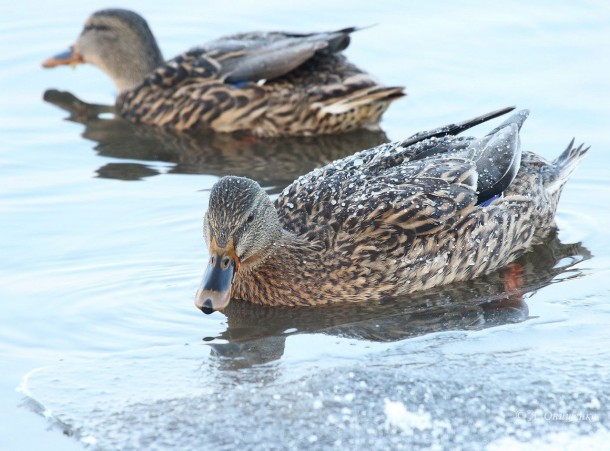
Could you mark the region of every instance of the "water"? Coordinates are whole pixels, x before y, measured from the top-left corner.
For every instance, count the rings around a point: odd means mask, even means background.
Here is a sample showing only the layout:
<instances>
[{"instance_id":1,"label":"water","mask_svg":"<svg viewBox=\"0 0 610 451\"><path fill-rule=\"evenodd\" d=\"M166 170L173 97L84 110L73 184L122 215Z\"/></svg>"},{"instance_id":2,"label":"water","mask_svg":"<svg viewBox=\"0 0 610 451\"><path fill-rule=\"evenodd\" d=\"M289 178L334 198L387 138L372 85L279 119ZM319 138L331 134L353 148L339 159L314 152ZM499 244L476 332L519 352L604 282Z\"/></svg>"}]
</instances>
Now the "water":
<instances>
[{"instance_id":1,"label":"water","mask_svg":"<svg viewBox=\"0 0 610 451\"><path fill-rule=\"evenodd\" d=\"M410 96L391 105L382 125L386 134L362 133L340 138L282 140L271 143L192 137L134 126L106 117L88 123L64 110L74 98L54 91L41 100L46 89L67 90L90 103L111 103L114 89L105 76L91 66L43 72L38 63L73 42L86 16L106 3L29 2L6 8L0 22L2 94L0 164L1 372L0 449L80 449L87 446L109 449L355 448L396 449L423 446L501 449L529 443L533 448L604 447L609 437L610 341L610 247L608 237L610 84L607 80L610 12L604 2L507 2L492 7L483 1L454 4L325 2L252 4L245 2L167 5L133 1L123 5L142 13L149 21L166 57L223 34L250 29L316 29L379 24L354 36L348 57L389 85L406 85ZM233 304L227 314L201 315L192 302L207 256L200 229L211 186L221 174L237 174L255 178L273 195L300 174L356 150L513 104L533 110L522 132L522 145L552 159L573 136L594 146L564 192L558 214L559 234L523 258L523 296L505 296L502 270L483 279L379 305L310 310L261 309Z\"/></svg>"}]
</instances>

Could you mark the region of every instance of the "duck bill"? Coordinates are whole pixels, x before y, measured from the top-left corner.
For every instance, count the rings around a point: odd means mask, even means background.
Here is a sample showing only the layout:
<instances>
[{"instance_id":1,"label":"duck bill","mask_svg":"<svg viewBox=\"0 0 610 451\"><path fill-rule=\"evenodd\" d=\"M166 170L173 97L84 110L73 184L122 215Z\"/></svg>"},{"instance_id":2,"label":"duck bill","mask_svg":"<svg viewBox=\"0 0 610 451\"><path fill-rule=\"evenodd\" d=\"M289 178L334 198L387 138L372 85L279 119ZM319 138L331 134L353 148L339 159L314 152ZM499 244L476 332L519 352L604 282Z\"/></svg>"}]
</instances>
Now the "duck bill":
<instances>
[{"instance_id":1,"label":"duck bill","mask_svg":"<svg viewBox=\"0 0 610 451\"><path fill-rule=\"evenodd\" d=\"M196 295L195 305L206 314L210 314L218 310L222 310L228 306L230 300L233 281L239 266L239 261L235 255L234 251L230 252L212 252L208 266Z\"/></svg>"},{"instance_id":2,"label":"duck bill","mask_svg":"<svg viewBox=\"0 0 610 451\"><path fill-rule=\"evenodd\" d=\"M70 65L74 67L79 64L84 63L84 60L80 54L74 50L74 47L72 47L65 51L47 59L41 64L45 68L50 68L62 65Z\"/></svg>"}]
</instances>

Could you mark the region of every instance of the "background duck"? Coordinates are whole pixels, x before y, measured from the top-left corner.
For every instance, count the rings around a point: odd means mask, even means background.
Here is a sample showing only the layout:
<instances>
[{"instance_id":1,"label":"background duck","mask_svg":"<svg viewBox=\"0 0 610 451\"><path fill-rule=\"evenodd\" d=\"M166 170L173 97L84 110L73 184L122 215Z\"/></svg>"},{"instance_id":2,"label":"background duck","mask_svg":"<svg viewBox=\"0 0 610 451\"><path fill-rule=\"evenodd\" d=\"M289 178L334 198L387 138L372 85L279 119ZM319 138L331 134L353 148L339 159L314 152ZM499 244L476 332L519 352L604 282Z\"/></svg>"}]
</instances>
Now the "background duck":
<instances>
[{"instance_id":1,"label":"background duck","mask_svg":"<svg viewBox=\"0 0 610 451\"><path fill-rule=\"evenodd\" d=\"M553 227L556 208L563 186L588 149L571 143L556 160L549 162L534 153L520 151L519 131L528 114L527 110L518 112L480 139L454 136L464 130L512 110L507 108L468 121L417 134L404 141L382 145L334 162L301 177L283 191L274 203L255 181L231 176L220 179L213 187L204 221L204 234L211 258L196 298L196 305L206 313L224 309L232 298L264 305L308 306L357 301L375 301L476 277L504 266L541 241Z\"/></svg>"},{"instance_id":2,"label":"background duck","mask_svg":"<svg viewBox=\"0 0 610 451\"><path fill-rule=\"evenodd\" d=\"M246 131L258 136L304 135L338 133L364 128L376 128L383 113L392 101L404 95L404 87L381 87L373 78L350 63L339 53L348 46L354 27L330 32L303 34L279 32L253 32L224 37L192 49L166 62L146 21L135 12L122 9L107 9L94 13L86 22L84 28L74 45L67 51L50 58L43 63L44 67L91 63L112 77L118 91L115 107L122 116L132 121L180 129L209 129L219 132Z\"/></svg>"}]
</instances>

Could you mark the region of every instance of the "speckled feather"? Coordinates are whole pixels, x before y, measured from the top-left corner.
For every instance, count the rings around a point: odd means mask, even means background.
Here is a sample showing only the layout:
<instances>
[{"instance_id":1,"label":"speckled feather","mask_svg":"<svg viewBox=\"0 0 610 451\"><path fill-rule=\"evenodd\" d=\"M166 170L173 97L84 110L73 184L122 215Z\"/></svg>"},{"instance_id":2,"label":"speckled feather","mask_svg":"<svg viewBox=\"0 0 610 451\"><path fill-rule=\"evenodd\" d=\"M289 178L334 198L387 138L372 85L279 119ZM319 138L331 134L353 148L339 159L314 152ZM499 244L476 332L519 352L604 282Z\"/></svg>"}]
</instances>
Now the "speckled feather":
<instances>
[{"instance_id":1,"label":"speckled feather","mask_svg":"<svg viewBox=\"0 0 610 451\"><path fill-rule=\"evenodd\" d=\"M513 134L512 151L521 155L516 175L500 197L484 207L478 205L477 166L473 160L464 156L467 151L507 129L518 130L527 115L521 111L481 140L445 135L459 132L481 122L481 118L464 122L462 127L451 126L420 134L402 142L382 145L337 161L301 177L283 191L274 204L283 230L282 237L257 267L236 273L232 297L250 302L269 305L320 305L338 302L374 301L463 280L468 280L505 266L544 238L554 225L554 215L563 185L588 149L571 144L555 161L549 162L531 152L520 153L517 134Z\"/></svg>"},{"instance_id":2,"label":"speckled feather","mask_svg":"<svg viewBox=\"0 0 610 451\"><path fill-rule=\"evenodd\" d=\"M219 132L247 131L259 136L305 135L339 133L365 128L375 128L390 102L404 95L402 87L382 87L371 77L346 60L343 55L324 50L334 40L343 39L346 47L353 28L337 32L298 36L275 32L237 35L218 40L180 55L150 73L140 86L121 95L117 100L117 106L122 115L129 120L180 129L212 129ZM248 65L248 58L256 58L250 53L253 36L257 37L257 53L266 45L277 54L269 64L281 64L283 53L291 49L282 41L315 40L319 49L295 68L263 83L258 82L262 72L255 70L242 75L241 79L235 80L236 66ZM287 67L283 66L268 76L278 74Z\"/></svg>"}]
</instances>

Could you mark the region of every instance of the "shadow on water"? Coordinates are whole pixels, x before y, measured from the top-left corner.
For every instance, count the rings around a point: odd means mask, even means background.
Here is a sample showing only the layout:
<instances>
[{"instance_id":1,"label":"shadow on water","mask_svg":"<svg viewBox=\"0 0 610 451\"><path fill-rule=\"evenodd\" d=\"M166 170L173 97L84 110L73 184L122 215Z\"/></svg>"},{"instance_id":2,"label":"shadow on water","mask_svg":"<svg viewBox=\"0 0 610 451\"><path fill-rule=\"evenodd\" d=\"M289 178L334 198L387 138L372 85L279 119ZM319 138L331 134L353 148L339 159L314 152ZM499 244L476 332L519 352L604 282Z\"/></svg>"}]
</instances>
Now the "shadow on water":
<instances>
[{"instance_id":1,"label":"shadow on water","mask_svg":"<svg viewBox=\"0 0 610 451\"><path fill-rule=\"evenodd\" d=\"M562 244L554 231L547 240L517 260L509 267L471 281L439 288L401 298L392 299L380 303L331 306L318 308L267 308L233 301L225 312L228 320L227 329L218 336L204 338L210 345L221 369L238 369L279 359L283 356L286 336L296 333L321 333L346 338L379 342L391 342L441 331L476 330L524 321L529 318L528 306L523 297L551 284L556 276L563 275L562 280L579 277L582 272L573 265L591 258L591 252L580 243ZM225 340L227 343L213 343L217 339Z\"/></svg>"},{"instance_id":2,"label":"shadow on water","mask_svg":"<svg viewBox=\"0 0 610 451\"><path fill-rule=\"evenodd\" d=\"M237 134L191 133L178 132L125 121L113 115L114 107L84 103L70 93L53 90L44 92L44 100L70 113L68 120L83 124L85 128L82 136L97 143L94 149L100 156L148 162L165 162L174 164L168 173L248 176L277 192L301 175L330 162L361 150L387 142L389 138L381 131L361 131L337 135L269 139L265 140ZM103 165L97 171L98 177L126 180L137 180L161 174L152 164L130 162L121 163L114 162Z\"/></svg>"}]
</instances>

